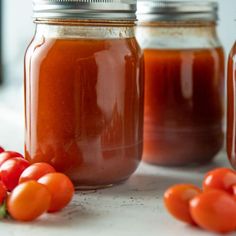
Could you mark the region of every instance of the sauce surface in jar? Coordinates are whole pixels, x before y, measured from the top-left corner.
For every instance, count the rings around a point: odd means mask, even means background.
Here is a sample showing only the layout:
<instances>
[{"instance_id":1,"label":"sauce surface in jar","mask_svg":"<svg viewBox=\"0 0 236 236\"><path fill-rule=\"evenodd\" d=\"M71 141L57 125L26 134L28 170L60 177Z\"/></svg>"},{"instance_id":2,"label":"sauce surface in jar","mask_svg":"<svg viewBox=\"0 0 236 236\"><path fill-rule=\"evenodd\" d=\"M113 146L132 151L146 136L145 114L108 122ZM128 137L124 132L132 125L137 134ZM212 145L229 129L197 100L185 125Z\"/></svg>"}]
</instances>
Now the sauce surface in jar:
<instances>
[{"instance_id":1,"label":"sauce surface in jar","mask_svg":"<svg viewBox=\"0 0 236 236\"><path fill-rule=\"evenodd\" d=\"M59 39L39 37L32 42L27 51L25 61L25 71L26 141L25 150L27 159L32 162L47 162L52 164L57 170L66 173L74 182L76 186L103 186L122 181L129 177L137 167L142 155L143 109L143 79L141 61L141 54L135 38L113 39Z\"/></svg>"},{"instance_id":2,"label":"sauce surface in jar","mask_svg":"<svg viewBox=\"0 0 236 236\"><path fill-rule=\"evenodd\" d=\"M144 147L144 160L151 163L163 165L177 165L209 162L221 148L223 141L222 123L223 115L224 73L224 55L222 47L201 49L144 49L145 67L145 96Z\"/></svg>"}]
</instances>

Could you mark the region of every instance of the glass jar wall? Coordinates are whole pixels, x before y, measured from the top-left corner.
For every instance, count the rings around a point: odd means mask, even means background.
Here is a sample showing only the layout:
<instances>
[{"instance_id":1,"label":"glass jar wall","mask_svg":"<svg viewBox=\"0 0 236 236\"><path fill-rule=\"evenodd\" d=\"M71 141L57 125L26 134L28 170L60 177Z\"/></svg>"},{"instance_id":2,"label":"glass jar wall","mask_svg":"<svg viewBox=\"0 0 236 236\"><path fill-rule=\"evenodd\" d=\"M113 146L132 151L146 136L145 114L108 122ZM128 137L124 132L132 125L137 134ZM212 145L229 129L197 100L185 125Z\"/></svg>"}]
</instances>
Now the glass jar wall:
<instances>
[{"instance_id":1,"label":"glass jar wall","mask_svg":"<svg viewBox=\"0 0 236 236\"><path fill-rule=\"evenodd\" d=\"M236 95L235 89L236 91L236 83L235 85L236 77L236 59L235 61L236 55L236 42L233 46L229 56L228 63L228 69L227 90L227 151L228 157L230 161L234 168L236 168L236 105L235 101Z\"/></svg>"},{"instance_id":2,"label":"glass jar wall","mask_svg":"<svg viewBox=\"0 0 236 236\"><path fill-rule=\"evenodd\" d=\"M79 0L74 2L62 1L55 1L55 9L44 12L46 1L37 1L35 10L36 26L36 32L33 40L27 50L25 58L25 101L26 129L25 150L26 158L31 162L47 162L53 165L57 170L65 173L72 179L76 187L92 189L106 186L126 180L136 169L140 161L142 153L143 125L143 84L142 55L134 35L135 5L122 3L130 7L129 12L121 12L118 5L111 1L107 10L107 19L102 9L107 5L102 1L91 1L91 6ZM88 8L85 16L80 7ZM93 3L98 9L94 12ZM39 11L41 4L45 6ZM61 17L54 18L62 13ZM76 11L78 15L73 15Z\"/></svg>"},{"instance_id":3,"label":"glass jar wall","mask_svg":"<svg viewBox=\"0 0 236 236\"><path fill-rule=\"evenodd\" d=\"M137 28L136 33L139 42L144 51L145 71L145 100L144 123L144 152L143 157L144 161L155 164L164 165L178 165L199 164L209 162L221 149L223 142L223 136L222 125L223 117L224 83L224 53L216 32L217 7L217 3L196 2L188 2L138 1L138 12L139 24Z\"/></svg>"}]
</instances>

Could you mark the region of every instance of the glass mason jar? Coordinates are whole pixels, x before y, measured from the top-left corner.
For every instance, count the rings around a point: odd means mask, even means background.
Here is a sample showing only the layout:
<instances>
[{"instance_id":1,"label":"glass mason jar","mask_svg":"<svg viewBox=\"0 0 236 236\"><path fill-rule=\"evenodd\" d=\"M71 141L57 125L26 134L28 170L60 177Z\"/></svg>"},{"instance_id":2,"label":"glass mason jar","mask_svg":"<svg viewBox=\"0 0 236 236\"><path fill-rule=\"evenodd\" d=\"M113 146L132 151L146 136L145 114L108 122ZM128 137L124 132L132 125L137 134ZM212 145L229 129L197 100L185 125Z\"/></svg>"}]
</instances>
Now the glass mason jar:
<instances>
[{"instance_id":1,"label":"glass mason jar","mask_svg":"<svg viewBox=\"0 0 236 236\"><path fill-rule=\"evenodd\" d=\"M236 98L236 83L235 85L236 79L236 42L233 46L229 56L228 63L228 69L227 90L227 151L228 157L233 167L236 168Z\"/></svg>"},{"instance_id":2,"label":"glass mason jar","mask_svg":"<svg viewBox=\"0 0 236 236\"><path fill-rule=\"evenodd\" d=\"M151 0L149 1L142 0L138 2L138 15L139 23L136 31L136 35L141 47L144 51L145 71L145 95L144 118L144 150L143 157L144 161L155 164L164 165L179 165L200 164L208 162L220 151L223 141L222 123L223 119L224 83L224 53L216 32L217 12L217 3L213 2L189 1L188 2L180 1L172 2Z\"/></svg>"},{"instance_id":3,"label":"glass mason jar","mask_svg":"<svg viewBox=\"0 0 236 236\"><path fill-rule=\"evenodd\" d=\"M34 0L34 15L36 26L35 35L26 52L25 59L25 148L25 156L31 163L40 162L47 162L54 166L57 170L65 173L71 178L77 188L92 189L108 186L125 180L134 172L140 161L142 153L143 127L143 64L142 55L134 34L134 27L136 4L131 0L111 0L107 1L101 0L75 0L71 1L63 0Z\"/></svg>"}]
</instances>

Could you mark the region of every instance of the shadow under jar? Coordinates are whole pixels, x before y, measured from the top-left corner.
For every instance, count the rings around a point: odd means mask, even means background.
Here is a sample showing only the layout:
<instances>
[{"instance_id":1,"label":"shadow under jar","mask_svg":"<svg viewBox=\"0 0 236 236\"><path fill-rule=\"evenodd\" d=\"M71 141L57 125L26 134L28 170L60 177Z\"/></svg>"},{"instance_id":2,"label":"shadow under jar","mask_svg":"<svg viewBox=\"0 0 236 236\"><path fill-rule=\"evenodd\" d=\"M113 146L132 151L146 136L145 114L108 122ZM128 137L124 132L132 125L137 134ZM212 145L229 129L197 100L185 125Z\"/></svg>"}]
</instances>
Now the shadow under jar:
<instances>
[{"instance_id":1,"label":"shadow under jar","mask_svg":"<svg viewBox=\"0 0 236 236\"><path fill-rule=\"evenodd\" d=\"M31 163L40 162L47 162L53 165L57 170L65 173L72 179L76 188L85 189L95 189L111 185L125 180L135 171L140 161L142 153L143 127L143 63L141 51L134 36L134 25L136 4L132 1L110 1L88 0L89 4L83 0L66 1L34 0L34 15L36 26L35 35L27 50L25 57L25 114L26 118L25 153L26 157Z\"/></svg>"},{"instance_id":2,"label":"shadow under jar","mask_svg":"<svg viewBox=\"0 0 236 236\"><path fill-rule=\"evenodd\" d=\"M190 1L186 2L178 1L174 2L154 1L143 1L138 1L138 16L139 22L136 32L137 38L144 52L145 70L145 97L144 120L144 150L143 159L147 162L160 165L179 165L200 164L209 162L221 149L223 142L222 122L223 118L224 84L224 53L216 32L217 10L217 3L213 2Z\"/></svg>"}]
</instances>

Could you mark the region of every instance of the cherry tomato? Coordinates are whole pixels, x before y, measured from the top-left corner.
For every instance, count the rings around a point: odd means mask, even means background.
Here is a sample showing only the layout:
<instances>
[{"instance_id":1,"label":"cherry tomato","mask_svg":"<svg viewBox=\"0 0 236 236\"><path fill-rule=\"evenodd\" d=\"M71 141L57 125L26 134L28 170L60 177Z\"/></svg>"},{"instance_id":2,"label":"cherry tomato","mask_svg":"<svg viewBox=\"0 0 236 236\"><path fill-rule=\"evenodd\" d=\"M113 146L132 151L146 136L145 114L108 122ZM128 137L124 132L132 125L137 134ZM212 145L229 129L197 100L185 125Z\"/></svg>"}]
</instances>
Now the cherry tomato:
<instances>
[{"instance_id":1,"label":"cherry tomato","mask_svg":"<svg viewBox=\"0 0 236 236\"><path fill-rule=\"evenodd\" d=\"M10 159L4 162L0 168L0 173L1 179L4 184L7 188L8 191L12 191L18 184L20 176L25 169L30 165L28 161L22 158L18 157L15 158L11 159Z\"/></svg>"},{"instance_id":2,"label":"cherry tomato","mask_svg":"<svg viewBox=\"0 0 236 236\"><path fill-rule=\"evenodd\" d=\"M39 163L35 163L30 166L24 170L20 177L19 182L20 183L25 182L31 180L37 180L43 176L49 173L51 173L56 172L54 168L50 164L41 162Z\"/></svg>"},{"instance_id":3,"label":"cherry tomato","mask_svg":"<svg viewBox=\"0 0 236 236\"><path fill-rule=\"evenodd\" d=\"M193 218L196 223L201 227L205 229L221 233L226 233L232 231L236 229L236 201L231 195L224 191L215 189L216 190L210 190L202 193L193 198L190 202L190 211Z\"/></svg>"},{"instance_id":4,"label":"cherry tomato","mask_svg":"<svg viewBox=\"0 0 236 236\"><path fill-rule=\"evenodd\" d=\"M9 151L3 151L5 152L1 152L0 155L0 166L6 161L13 158L18 157L19 157L23 158L22 154L18 153L19 152Z\"/></svg>"},{"instance_id":5,"label":"cherry tomato","mask_svg":"<svg viewBox=\"0 0 236 236\"><path fill-rule=\"evenodd\" d=\"M218 189L226 191L230 193L232 193L232 187L235 183L236 185L236 172L228 168L218 168L209 172L208 172L204 178L203 183L203 190L205 191L211 189Z\"/></svg>"},{"instance_id":6,"label":"cherry tomato","mask_svg":"<svg viewBox=\"0 0 236 236\"><path fill-rule=\"evenodd\" d=\"M43 185L33 180L31 180L18 185L12 192L9 196L7 200L7 207L8 211L12 217L13 218L20 221L31 221L35 219L41 215L45 212L46 212L50 205L51 199L51 195L48 189Z\"/></svg>"},{"instance_id":7,"label":"cherry tomato","mask_svg":"<svg viewBox=\"0 0 236 236\"><path fill-rule=\"evenodd\" d=\"M1 180L0 183L0 205L1 205L7 196L7 190L5 186Z\"/></svg>"},{"instance_id":8,"label":"cherry tomato","mask_svg":"<svg viewBox=\"0 0 236 236\"><path fill-rule=\"evenodd\" d=\"M5 151L4 148L3 149L0 145L0 153L1 153Z\"/></svg>"},{"instance_id":9,"label":"cherry tomato","mask_svg":"<svg viewBox=\"0 0 236 236\"><path fill-rule=\"evenodd\" d=\"M192 224L194 223L190 214L189 207L189 201L194 197L200 193L201 193L201 190L197 187L191 184L179 184L171 187L165 192L164 197L164 201L165 205L168 210L173 216L179 220Z\"/></svg>"},{"instance_id":10,"label":"cherry tomato","mask_svg":"<svg viewBox=\"0 0 236 236\"><path fill-rule=\"evenodd\" d=\"M55 212L60 210L66 206L71 200L73 196L74 192L74 187L70 179L65 175L61 173L49 173L39 179L38 182L45 185L49 190L52 196L52 199L51 204L48 210L48 212Z\"/></svg>"}]
</instances>

